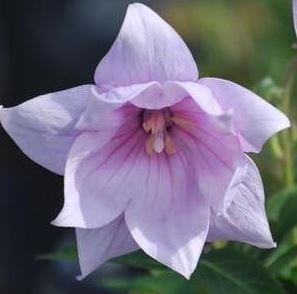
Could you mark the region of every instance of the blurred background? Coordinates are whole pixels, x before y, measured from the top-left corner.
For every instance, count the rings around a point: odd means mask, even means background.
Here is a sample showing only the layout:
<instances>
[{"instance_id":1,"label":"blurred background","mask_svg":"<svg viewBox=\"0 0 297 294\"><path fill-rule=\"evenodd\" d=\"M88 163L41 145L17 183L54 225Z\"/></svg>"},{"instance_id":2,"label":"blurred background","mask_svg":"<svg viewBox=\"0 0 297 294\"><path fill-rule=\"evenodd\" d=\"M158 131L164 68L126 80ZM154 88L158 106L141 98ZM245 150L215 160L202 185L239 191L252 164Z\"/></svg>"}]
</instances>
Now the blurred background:
<instances>
[{"instance_id":1,"label":"blurred background","mask_svg":"<svg viewBox=\"0 0 297 294\"><path fill-rule=\"evenodd\" d=\"M120 28L128 4L136 1L116 0L50 0L13 1L0 0L0 103L7 107L13 106L39 95L93 82L93 74L98 63L111 46ZM255 90L273 103L280 103L278 94L289 64L297 52L291 45L297 40L293 27L291 1L285 0L159 0L155 1L140 1L150 6L176 29L188 44L198 64L201 76L214 76L233 80ZM55 218L63 203L63 179L36 165L23 155L5 133L0 128L0 221L1 225L0 242L0 294L72 294L113 293L98 287L99 281L111 275L135 275L133 271L125 267L109 265L100 270L96 279L91 278L79 283L75 279L75 275L79 273L76 262L54 262L37 260L37 256L52 251L73 240L73 232L51 226L50 221ZM268 196L285 186L279 161L271 161L270 151L264 151L263 155L256 158L260 166ZM279 148L276 141L273 148Z\"/></svg>"}]
</instances>

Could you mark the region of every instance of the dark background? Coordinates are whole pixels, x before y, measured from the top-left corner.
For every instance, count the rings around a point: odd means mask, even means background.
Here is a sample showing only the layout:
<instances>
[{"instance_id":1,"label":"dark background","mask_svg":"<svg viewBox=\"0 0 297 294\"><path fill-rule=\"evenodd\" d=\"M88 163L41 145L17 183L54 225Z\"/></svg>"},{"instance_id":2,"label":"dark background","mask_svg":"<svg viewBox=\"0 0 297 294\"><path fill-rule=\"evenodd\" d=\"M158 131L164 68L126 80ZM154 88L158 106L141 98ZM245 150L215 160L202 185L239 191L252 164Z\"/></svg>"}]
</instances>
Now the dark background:
<instances>
[{"instance_id":1,"label":"dark background","mask_svg":"<svg viewBox=\"0 0 297 294\"><path fill-rule=\"evenodd\" d=\"M93 82L93 73L100 59L106 54L118 32L124 16L127 4L136 1L110 0L32 0L0 1L0 103L7 107L13 106L39 95ZM0 222L1 226L0 239L0 294L22 294L107 293L95 288L98 279L88 279L82 283L76 282L75 276L79 271L76 263L54 263L36 260L36 256L52 251L62 243L71 241L73 237L72 231L50 226L50 221L54 219L63 205L63 179L38 166L23 155L0 127ZM245 85L252 87L265 77L280 80L287 61L294 53L290 45L295 40L289 0L238 0L158 1L140 1L152 7L176 28L187 42L199 64L202 75L213 75L232 79ZM115 273L124 274L121 268L107 268L101 270L101 280L106 275Z\"/></svg>"}]
</instances>

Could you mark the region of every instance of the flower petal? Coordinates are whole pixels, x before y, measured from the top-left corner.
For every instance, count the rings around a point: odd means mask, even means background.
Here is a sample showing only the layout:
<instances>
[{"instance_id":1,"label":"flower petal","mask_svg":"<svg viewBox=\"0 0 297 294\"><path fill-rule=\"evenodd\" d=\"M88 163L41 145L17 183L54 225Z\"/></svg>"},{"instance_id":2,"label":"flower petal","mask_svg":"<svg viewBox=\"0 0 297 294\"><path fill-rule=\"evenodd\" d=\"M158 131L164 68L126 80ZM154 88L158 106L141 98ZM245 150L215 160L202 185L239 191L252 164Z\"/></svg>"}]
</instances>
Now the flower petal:
<instances>
[{"instance_id":1,"label":"flower petal","mask_svg":"<svg viewBox=\"0 0 297 294\"><path fill-rule=\"evenodd\" d=\"M98 97L98 100L111 104L115 104L115 108L119 107L122 103L122 106L125 102L129 102L136 106L140 108L147 109L160 109L168 107L182 100L187 94L183 91L179 91L170 85L173 83L165 83L162 85L157 82L149 82L151 83L139 84L134 84L129 86L112 88L114 87L96 87L94 91L94 95ZM96 117L96 112L92 109L99 102L96 102L94 106L90 105L89 109Z\"/></svg>"},{"instance_id":2,"label":"flower petal","mask_svg":"<svg viewBox=\"0 0 297 294\"><path fill-rule=\"evenodd\" d=\"M112 133L116 132L127 120L131 114L131 110L138 110L133 107L123 107L126 103L140 96L144 98L152 95L161 89L158 83L153 82L148 84L128 86L128 87L113 88L101 93L101 89L95 86L92 90L93 95L89 102L85 112L83 112L81 118L77 124L77 129L84 131L95 131L104 132L108 131Z\"/></svg>"},{"instance_id":3,"label":"flower petal","mask_svg":"<svg viewBox=\"0 0 297 294\"><path fill-rule=\"evenodd\" d=\"M220 115L224 113L221 107L210 91L206 86L192 82L166 82L162 84L158 82L148 82L150 83L139 84L135 84L123 87L98 87L94 88L97 96L105 102L112 103L122 103L129 102L140 108L147 109L160 109L169 107L181 101L185 98L191 96L197 103L202 110L213 115ZM93 106L89 107L92 111Z\"/></svg>"},{"instance_id":4,"label":"flower petal","mask_svg":"<svg viewBox=\"0 0 297 294\"><path fill-rule=\"evenodd\" d=\"M65 203L62 211L53 223L58 226L64 226L84 228L97 228L106 225L118 217L125 209L130 199L142 193L145 184L143 174L147 170L143 170L143 162L147 157L145 150L145 132L139 126L139 118L140 110L131 105L127 107L131 110L126 121L116 134L112 134L113 139L110 141L110 132L86 133L82 134L75 142L72 147L66 164L65 181ZM128 111L125 108L121 111Z\"/></svg>"},{"instance_id":5,"label":"flower petal","mask_svg":"<svg viewBox=\"0 0 297 294\"><path fill-rule=\"evenodd\" d=\"M290 123L287 117L281 112L254 93L241 86L229 81L215 78L204 78L199 80L199 83L208 87L211 91L221 106L226 110L232 109L234 111L234 115L233 119L234 125L239 133L242 147L245 152L259 152L266 141L268 139L273 135L281 130L289 127Z\"/></svg>"},{"instance_id":6,"label":"flower petal","mask_svg":"<svg viewBox=\"0 0 297 294\"><path fill-rule=\"evenodd\" d=\"M99 64L95 74L95 80L98 85L127 86L133 84L145 83L153 81L163 82L169 80L177 80L181 81L188 80L193 81L198 79L198 71L192 56L189 50L179 35L164 21L154 12L146 6L137 2L136 4L129 5L125 19L119 35L111 49Z\"/></svg>"},{"instance_id":7,"label":"flower petal","mask_svg":"<svg viewBox=\"0 0 297 294\"><path fill-rule=\"evenodd\" d=\"M155 89L155 91L147 91L143 94L138 95L133 99L129 101L137 107L148 109L160 109L172 106L177 103L190 96L194 99L201 109L205 112L212 115L221 115L224 113L222 109L216 100L213 96L211 92L206 86L202 85L192 82L165 82L159 89Z\"/></svg>"},{"instance_id":8,"label":"flower petal","mask_svg":"<svg viewBox=\"0 0 297 294\"><path fill-rule=\"evenodd\" d=\"M76 229L76 233L78 252L81 274L80 279L84 278L95 270L109 259L116 257L138 250L139 246L135 242L128 229L123 216L120 216L111 223L103 227L96 229Z\"/></svg>"},{"instance_id":9,"label":"flower petal","mask_svg":"<svg viewBox=\"0 0 297 294\"><path fill-rule=\"evenodd\" d=\"M177 154L167 157L165 154L155 155L149 158L149 168L146 177L146 183L143 187L141 193L131 201L125 213L126 222L131 233L138 245L150 256L188 278L195 269L203 247L208 229L209 211L209 207L203 198L199 196L198 186L195 182L195 172L192 167L192 163L184 158L182 150L179 150Z\"/></svg>"},{"instance_id":10,"label":"flower petal","mask_svg":"<svg viewBox=\"0 0 297 294\"><path fill-rule=\"evenodd\" d=\"M195 100L188 98L178 104L174 105L171 109L173 116L182 118L183 120L188 121L188 125L176 127L172 135L174 142L181 142L192 156L192 160L195 164L197 172L197 180L199 188L204 197L210 201L212 208L216 211L222 211L224 204L224 196L235 171L239 160L242 154L237 136L232 131L229 127L230 123L228 120L232 119L232 116L228 119L225 114L221 116L213 116L201 111L198 106Z\"/></svg>"},{"instance_id":11,"label":"flower petal","mask_svg":"<svg viewBox=\"0 0 297 294\"><path fill-rule=\"evenodd\" d=\"M208 241L225 240L229 240L245 242L261 248L271 248L275 247L270 231L265 211L264 198L264 192L259 172L252 160L245 156L242 163L238 168L234 176L227 192L227 200L225 209L223 213L219 214L211 213L211 220L210 229L208 237Z\"/></svg>"},{"instance_id":12,"label":"flower petal","mask_svg":"<svg viewBox=\"0 0 297 294\"><path fill-rule=\"evenodd\" d=\"M223 111L221 107L212 93L207 87L201 84L196 83L192 82L171 82L172 91L179 92L181 97L191 97L203 111L211 115L222 115Z\"/></svg>"},{"instance_id":13,"label":"flower petal","mask_svg":"<svg viewBox=\"0 0 297 294\"><path fill-rule=\"evenodd\" d=\"M3 108L1 111L1 124L7 132L26 155L34 161L46 168L58 174L64 173L66 159L70 148L72 144L79 132L75 127L91 96L92 96L91 85L84 85L74 88L54 93L43 95L23 103L18 106L10 108Z\"/></svg>"},{"instance_id":14,"label":"flower petal","mask_svg":"<svg viewBox=\"0 0 297 294\"><path fill-rule=\"evenodd\" d=\"M160 83L156 82L148 82L150 83L138 84L133 84L128 86L118 87L98 87L98 94L103 101L114 103L118 103L132 101L136 100L140 98L146 100L150 100L152 96L158 96L162 93L162 89Z\"/></svg>"}]
</instances>

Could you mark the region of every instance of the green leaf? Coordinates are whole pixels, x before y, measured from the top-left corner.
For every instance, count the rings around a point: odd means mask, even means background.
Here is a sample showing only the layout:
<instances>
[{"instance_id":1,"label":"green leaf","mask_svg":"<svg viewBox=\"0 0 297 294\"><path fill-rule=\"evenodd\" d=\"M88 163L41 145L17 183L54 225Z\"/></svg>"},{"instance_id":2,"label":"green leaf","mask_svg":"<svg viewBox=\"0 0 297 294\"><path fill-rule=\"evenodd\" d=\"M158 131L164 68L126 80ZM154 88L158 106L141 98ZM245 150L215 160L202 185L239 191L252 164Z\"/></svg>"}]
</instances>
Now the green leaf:
<instances>
[{"instance_id":1,"label":"green leaf","mask_svg":"<svg viewBox=\"0 0 297 294\"><path fill-rule=\"evenodd\" d=\"M270 271L277 275L277 274L281 274L284 270L286 270L291 267L292 263L296 264L297 256L297 246L294 246L287 251L272 263L269 268L270 268Z\"/></svg>"},{"instance_id":2,"label":"green leaf","mask_svg":"<svg viewBox=\"0 0 297 294\"><path fill-rule=\"evenodd\" d=\"M280 215L281 212L286 202L293 197L297 197L297 185L293 187L288 189L286 189L276 194L269 198L268 197L267 206L267 214L270 221L274 222L278 222Z\"/></svg>"},{"instance_id":3,"label":"green leaf","mask_svg":"<svg viewBox=\"0 0 297 294\"><path fill-rule=\"evenodd\" d=\"M264 265L267 267L271 267L273 265L272 264L276 263L278 259L282 258L283 254L284 255L290 250L297 245L296 234L296 229L294 229L287 233L286 235L278 244L278 246L273 250L269 251L269 253L266 257L264 261Z\"/></svg>"},{"instance_id":4,"label":"green leaf","mask_svg":"<svg viewBox=\"0 0 297 294\"><path fill-rule=\"evenodd\" d=\"M68 244L60 248L56 251L52 253L45 254L38 256L37 255L37 260L43 260L62 261L73 261L77 260L77 248L75 244L73 242L72 244Z\"/></svg>"},{"instance_id":5,"label":"green leaf","mask_svg":"<svg viewBox=\"0 0 297 294\"><path fill-rule=\"evenodd\" d=\"M133 267L138 268L149 270L162 269L167 269L165 266L151 258L142 251L138 251L136 252L119 257L112 260L111 261L111 262L118 263L126 265Z\"/></svg>"},{"instance_id":6,"label":"green leaf","mask_svg":"<svg viewBox=\"0 0 297 294\"><path fill-rule=\"evenodd\" d=\"M243 253L228 249L221 250L212 251L204 255L200 262L197 273L194 277L206 286L210 294L277 294L284 293L281 287L268 271L260 263Z\"/></svg>"},{"instance_id":7,"label":"green leaf","mask_svg":"<svg viewBox=\"0 0 297 294\"><path fill-rule=\"evenodd\" d=\"M178 275L163 265L154 260L141 251L114 259L111 261L134 267L149 270L147 275L130 279L116 279L105 281L104 285L109 288L134 290L140 293L150 292L158 294L200 293L207 294L272 294L279 294L283 292L279 285L269 272L258 262L246 254L235 250L226 248L228 249L213 250L203 255L199 263L197 272L193 274L190 282ZM69 244L53 253L40 256L37 259L48 260L64 260L71 261L77 259L77 252L75 244ZM274 268L277 264L284 265L289 259L290 256L282 256L280 260L273 260Z\"/></svg>"},{"instance_id":8,"label":"green leaf","mask_svg":"<svg viewBox=\"0 0 297 294\"><path fill-rule=\"evenodd\" d=\"M288 197L287 201L283 204L280 210L277 225L277 236L279 240L281 239L297 225L297 215L296 211L297 203L297 192L293 193L291 197Z\"/></svg>"},{"instance_id":9,"label":"green leaf","mask_svg":"<svg viewBox=\"0 0 297 294\"><path fill-rule=\"evenodd\" d=\"M103 286L107 288L137 291L136 293L148 292L162 294L180 294L185 285L186 281L185 279L172 273L164 272L157 275L147 275L138 277L131 279L114 279L103 282ZM195 293L188 288L185 293Z\"/></svg>"},{"instance_id":10,"label":"green leaf","mask_svg":"<svg viewBox=\"0 0 297 294\"><path fill-rule=\"evenodd\" d=\"M161 289L158 281L161 277L149 276L138 278L137 280L121 281L117 280L113 285L123 289L130 289L129 286L133 289L154 290L158 293L189 293L190 289L196 289L194 293L221 294L279 294L284 293L280 286L268 270L263 267L260 263L244 253L231 249L222 249L220 250L213 250L203 255L198 265L197 270L193 275L190 281L187 281L183 278L175 274L165 267L144 254L145 253L139 252L125 256L115 260L117 262L132 266L149 270L151 273L158 272L163 273L162 279L167 285L174 276L175 288L174 292L171 287L170 292L165 292L167 288Z\"/></svg>"},{"instance_id":11,"label":"green leaf","mask_svg":"<svg viewBox=\"0 0 297 294\"><path fill-rule=\"evenodd\" d=\"M290 231L280 243L278 247L274 250L272 252L265 261L265 264L275 276L279 277L283 280L289 281L289 282L297 285L297 229L296 227Z\"/></svg>"}]
</instances>

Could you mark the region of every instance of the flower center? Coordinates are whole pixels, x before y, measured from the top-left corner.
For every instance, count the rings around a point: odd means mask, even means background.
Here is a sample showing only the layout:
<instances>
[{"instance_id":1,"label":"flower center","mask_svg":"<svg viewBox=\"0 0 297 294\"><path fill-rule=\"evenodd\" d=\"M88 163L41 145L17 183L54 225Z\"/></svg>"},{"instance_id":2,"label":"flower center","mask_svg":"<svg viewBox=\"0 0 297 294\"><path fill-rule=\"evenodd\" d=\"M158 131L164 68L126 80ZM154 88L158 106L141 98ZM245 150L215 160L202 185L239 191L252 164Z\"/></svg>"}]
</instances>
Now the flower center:
<instances>
[{"instance_id":1,"label":"flower center","mask_svg":"<svg viewBox=\"0 0 297 294\"><path fill-rule=\"evenodd\" d=\"M155 153L153 152L160 153L164 151L169 155L172 155L176 153L176 148L173 140L169 132L170 129L174 121L168 109L163 110L146 110L143 115L143 121L142 128L150 135L146 141L146 150L149 155L153 155Z\"/></svg>"}]
</instances>

